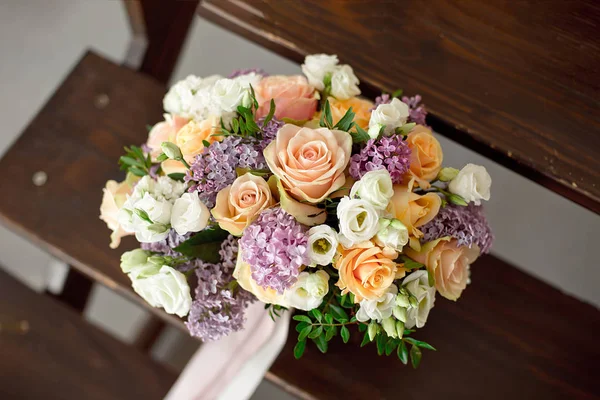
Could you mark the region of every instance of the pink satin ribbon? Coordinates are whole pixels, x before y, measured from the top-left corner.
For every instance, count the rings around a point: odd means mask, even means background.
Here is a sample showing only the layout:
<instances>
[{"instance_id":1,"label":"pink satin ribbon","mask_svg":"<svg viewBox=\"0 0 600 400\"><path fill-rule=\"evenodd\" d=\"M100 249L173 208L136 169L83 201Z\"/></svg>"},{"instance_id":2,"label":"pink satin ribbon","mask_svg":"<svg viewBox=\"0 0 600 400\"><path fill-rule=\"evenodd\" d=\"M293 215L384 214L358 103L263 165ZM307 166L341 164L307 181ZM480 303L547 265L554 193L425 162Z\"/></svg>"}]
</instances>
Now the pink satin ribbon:
<instances>
[{"instance_id":1,"label":"pink satin ribbon","mask_svg":"<svg viewBox=\"0 0 600 400\"><path fill-rule=\"evenodd\" d=\"M188 363L181 375L165 398L167 400L222 400L231 399L242 400L250 397L277 356L285 343L288 331L290 312L286 312L273 323L262 303L256 302L248 307L246 315L247 321L244 330L232 334L220 340L203 344Z\"/></svg>"}]
</instances>

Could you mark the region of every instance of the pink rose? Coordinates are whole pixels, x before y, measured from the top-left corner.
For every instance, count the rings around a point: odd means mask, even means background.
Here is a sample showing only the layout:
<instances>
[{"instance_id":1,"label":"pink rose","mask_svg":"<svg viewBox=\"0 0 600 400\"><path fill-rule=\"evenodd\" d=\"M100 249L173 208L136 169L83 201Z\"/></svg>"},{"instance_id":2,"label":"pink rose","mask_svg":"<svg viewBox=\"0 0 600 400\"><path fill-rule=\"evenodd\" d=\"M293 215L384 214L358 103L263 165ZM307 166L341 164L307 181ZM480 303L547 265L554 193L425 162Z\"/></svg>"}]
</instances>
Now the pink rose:
<instances>
[{"instance_id":1,"label":"pink rose","mask_svg":"<svg viewBox=\"0 0 600 400\"><path fill-rule=\"evenodd\" d=\"M146 144L151 150L151 156L154 160L162 153L161 144L166 141L173 141L177 132L188 123L189 119L175 115L165 114L165 121L158 123L150 130L148 140Z\"/></svg>"},{"instance_id":2,"label":"pink rose","mask_svg":"<svg viewBox=\"0 0 600 400\"><path fill-rule=\"evenodd\" d=\"M302 76L286 76L278 75L263 78L254 89L259 106L257 113L258 118L266 116L269 112L271 98L275 101L276 108L275 117L279 119L286 118L297 120L310 120L316 112L318 100L315 96L315 88L309 85L307 79Z\"/></svg>"},{"instance_id":3,"label":"pink rose","mask_svg":"<svg viewBox=\"0 0 600 400\"><path fill-rule=\"evenodd\" d=\"M427 269L435 277L435 287L442 296L450 300L457 300L468 283L469 275L469 266L476 260L480 253L479 248L474 245L470 248L466 246L458 246L457 240L449 237L444 237L425 244L418 253L410 248L405 248L405 253L412 259L425 265Z\"/></svg>"},{"instance_id":4,"label":"pink rose","mask_svg":"<svg viewBox=\"0 0 600 400\"><path fill-rule=\"evenodd\" d=\"M128 173L126 180L120 183L113 180L107 181L106 186L103 190L104 193L100 210L100 219L107 224L108 228L112 230L110 247L114 249L118 247L122 237L133 234L124 231L118 222L117 216L121 208L127 199L127 195L132 193L134 184L140 179Z\"/></svg>"}]
</instances>

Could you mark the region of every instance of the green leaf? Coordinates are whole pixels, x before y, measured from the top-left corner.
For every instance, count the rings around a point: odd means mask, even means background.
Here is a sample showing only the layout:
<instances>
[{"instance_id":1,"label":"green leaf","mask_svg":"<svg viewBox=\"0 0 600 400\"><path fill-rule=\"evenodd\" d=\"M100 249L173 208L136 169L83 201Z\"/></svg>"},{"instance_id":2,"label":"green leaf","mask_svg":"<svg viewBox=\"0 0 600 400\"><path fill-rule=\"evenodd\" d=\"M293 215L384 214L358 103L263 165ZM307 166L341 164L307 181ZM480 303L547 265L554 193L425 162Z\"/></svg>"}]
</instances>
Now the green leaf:
<instances>
[{"instance_id":1,"label":"green leaf","mask_svg":"<svg viewBox=\"0 0 600 400\"><path fill-rule=\"evenodd\" d=\"M301 322L296 325L295 330L299 333L310 324L304 323L306 322ZM266 308L268 308L267 306Z\"/></svg>"},{"instance_id":2,"label":"green leaf","mask_svg":"<svg viewBox=\"0 0 600 400\"><path fill-rule=\"evenodd\" d=\"M352 128L355 115L355 114L352 109L352 107L350 107L344 115L336 124L334 128L344 131L348 131Z\"/></svg>"},{"instance_id":3,"label":"green leaf","mask_svg":"<svg viewBox=\"0 0 600 400\"><path fill-rule=\"evenodd\" d=\"M371 342L370 338L368 334L368 332L365 332L363 339L361 343L360 347L364 347L367 344Z\"/></svg>"},{"instance_id":4,"label":"green leaf","mask_svg":"<svg viewBox=\"0 0 600 400\"><path fill-rule=\"evenodd\" d=\"M312 325L308 325L301 331L298 337L298 340L301 341L305 340L307 336L311 333L313 327Z\"/></svg>"},{"instance_id":5,"label":"green leaf","mask_svg":"<svg viewBox=\"0 0 600 400\"><path fill-rule=\"evenodd\" d=\"M363 323L360 323L358 326L359 332L365 332L367 329L368 325Z\"/></svg>"},{"instance_id":6,"label":"green leaf","mask_svg":"<svg viewBox=\"0 0 600 400\"><path fill-rule=\"evenodd\" d=\"M232 124L232 128L233 132L237 134L239 130L240 126L238 121L237 119L233 119Z\"/></svg>"},{"instance_id":7,"label":"green leaf","mask_svg":"<svg viewBox=\"0 0 600 400\"><path fill-rule=\"evenodd\" d=\"M128 156L121 156L119 159L120 162L127 165L140 167L141 168L145 168L145 163L143 163Z\"/></svg>"},{"instance_id":8,"label":"green leaf","mask_svg":"<svg viewBox=\"0 0 600 400\"><path fill-rule=\"evenodd\" d=\"M317 328L312 330L308 336L310 339L314 339L322 335L323 331L323 326L321 325L319 326L317 326Z\"/></svg>"},{"instance_id":9,"label":"green leaf","mask_svg":"<svg viewBox=\"0 0 600 400\"><path fill-rule=\"evenodd\" d=\"M400 258L404 264L404 268L409 270L418 269L424 267L424 266L425 265L415 261L404 255L400 255L399 259Z\"/></svg>"},{"instance_id":10,"label":"green leaf","mask_svg":"<svg viewBox=\"0 0 600 400\"><path fill-rule=\"evenodd\" d=\"M384 354L386 341L384 335L382 334L380 334L376 336L376 342L378 355L380 355L380 356Z\"/></svg>"},{"instance_id":11,"label":"green leaf","mask_svg":"<svg viewBox=\"0 0 600 400\"><path fill-rule=\"evenodd\" d=\"M468 204L464 199L464 198L459 195L455 194L450 194L446 196L448 201L453 204L456 205L463 206L467 206Z\"/></svg>"},{"instance_id":12,"label":"green leaf","mask_svg":"<svg viewBox=\"0 0 600 400\"><path fill-rule=\"evenodd\" d=\"M306 341L304 340L302 340L297 343L294 348L294 356L296 359L300 359L302 356L305 350L306 345Z\"/></svg>"},{"instance_id":13,"label":"green leaf","mask_svg":"<svg viewBox=\"0 0 600 400\"><path fill-rule=\"evenodd\" d=\"M304 315L295 315L291 318L294 320L302 322L312 323L311 319L308 316Z\"/></svg>"},{"instance_id":14,"label":"green leaf","mask_svg":"<svg viewBox=\"0 0 600 400\"><path fill-rule=\"evenodd\" d=\"M350 132L351 138L352 136L353 143L363 143L367 142L370 138L367 131L366 131L359 126L353 123L353 127L357 130L356 131Z\"/></svg>"},{"instance_id":15,"label":"green leaf","mask_svg":"<svg viewBox=\"0 0 600 400\"><path fill-rule=\"evenodd\" d=\"M330 303L329 307L334 318L338 321L344 323L342 322L346 322L350 319L349 318L345 310L337 305L331 304Z\"/></svg>"},{"instance_id":16,"label":"green leaf","mask_svg":"<svg viewBox=\"0 0 600 400\"><path fill-rule=\"evenodd\" d=\"M216 263L220 262L220 257L219 252L222 241L227 238L228 232L216 227L212 227L199 232L175 248L173 249L188 257L194 258L198 258L204 261L212 263Z\"/></svg>"},{"instance_id":17,"label":"green leaf","mask_svg":"<svg viewBox=\"0 0 600 400\"><path fill-rule=\"evenodd\" d=\"M333 324L333 318L332 314L327 313L327 314L324 315L324 319L327 324Z\"/></svg>"},{"instance_id":18,"label":"green leaf","mask_svg":"<svg viewBox=\"0 0 600 400\"><path fill-rule=\"evenodd\" d=\"M202 140L203 145L206 149L207 148L210 146L210 142L206 141L207 140Z\"/></svg>"},{"instance_id":19,"label":"green leaf","mask_svg":"<svg viewBox=\"0 0 600 400\"><path fill-rule=\"evenodd\" d=\"M403 92L403 90L402 89L398 89L392 93L392 97L394 98L402 96Z\"/></svg>"},{"instance_id":20,"label":"green leaf","mask_svg":"<svg viewBox=\"0 0 600 400\"><path fill-rule=\"evenodd\" d=\"M326 341L324 336L318 336L317 338L313 339L313 340L317 347L322 353L326 353L328 348L328 342Z\"/></svg>"},{"instance_id":21,"label":"green leaf","mask_svg":"<svg viewBox=\"0 0 600 400\"><path fill-rule=\"evenodd\" d=\"M326 329L326 333L325 337L326 341L330 341L337 333L337 327L335 326L330 326Z\"/></svg>"},{"instance_id":22,"label":"green leaf","mask_svg":"<svg viewBox=\"0 0 600 400\"><path fill-rule=\"evenodd\" d=\"M142 160L144 159L144 155L142 150L140 147L136 146L131 146L130 148L132 153L134 154L137 159L141 159Z\"/></svg>"},{"instance_id":23,"label":"green leaf","mask_svg":"<svg viewBox=\"0 0 600 400\"><path fill-rule=\"evenodd\" d=\"M265 118L262 126L264 127L270 122L274 115L276 107L274 100L275 99L271 99L270 104L270 108L269 112Z\"/></svg>"},{"instance_id":24,"label":"green leaf","mask_svg":"<svg viewBox=\"0 0 600 400\"><path fill-rule=\"evenodd\" d=\"M168 175L168 177L174 180L182 182L184 181L185 173L172 173Z\"/></svg>"},{"instance_id":25,"label":"green leaf","mask_svg":"<svg viewBox=\"0 0 600 400\"><path fill-rule=\"evenodd\" d=\"M344 343L348 343L350 337L350 333L347 327L346 326L342 326L341 329L340 334Z\"/></svg>"},{"instance_id":26,"label":"green leaf","mask_svg":"<svg viewBox=\"0 0 600 400\"><path fill-rule=\"evenodd\" d=\"M437 351L434 347L427 343L423 341L420 341L410 337L406 337L405 340L413 345L423 348L433 351Z\"/></svg>"},{"instance_id":27,"label":"green leaf","mask_svg":"<svg viewBox=\"0 0 600 400\"><path fill-rule=\"evenodd\" d=\"M387 342L385 346L385 352L386 356L389 356L396 348L398 344L396 340L390 338Z\"/></svg>"},{"instance_id":28,"label":"green leaf","mask_svg":"<svg viewBox=\"0 0 600 400\"><path fill-rule=\"evenodd\" d=\"M330 130L333 126L333 121L331 112L330 105L328 100L326 100L324 108L325 118L328 128L330 128Z\"/></svg>"},{"instance_id":29,"label":"green leaf","mask_svg":"<svg viewBox=\"0 0 600 400\"><path fill-rule=\"evenodd\" d=\"M410 355L411 363L414 369L418 368L419 364L420 364L422 355L421 351L418 346L414 345L413 344L410 351Z\"/></svg>"},{"instance_id":30,"label":"green leaf","mask_svg":"<svg viewBox=\"0 0 600 400\"><path fill-rule=\"evenodd\" d=\"M428 269L427 268L428 278L428 283L430 287L434 287L435 285L435 277L433 273Z\"/></svg>"},{"instance_id":31,"label":"green leaf","mask_svg":"<svg viewBox=\"0 0 600 400\"><path fill-rule=\"evenodd\" d=\"M309 121L305 119L303 120L298 120L290 118L284 117L280 119L286 124L290 124L298 126L302 126Z\"/></svg>"},{"instance_id":32,"label":"green leaf","mask_svg":"<svg viewBox=\"0 0 600 400\"><path fill-rule=\"evenodd\" d=\"M149 133L152 129L153 127L153 125L146 124L146 128Z\"/></svg>"},{"instance_id":33,"label":"green leaf","mask_svg":"<svg viewBox=\"0 0 600 400\"><path fill-rule=\"evenodd\" d=\"M397 353L398 357L405 366L408 362L408 350L404 341L402 341L398 347L397 349Z\"/></svg>"},{"instance_id":34,"label":"green leaf","mask_svg":"<svg viewBox=\"0 0 600 400\"><path fill-rule=\"evenodd\" d=\"M141 177L147 175L147 172L139 168L135 167L131 167L130 169L129 167L129 172L136 176Z\"/></svg>"},{"instance_id":35,"label":"green leaf","mask_svg":"<svg viewBox=\"0 0 600 400\"><path fill-rule=\"evenodd\" d=\"M157 158L157 162L162 162L168 159L168 157L165 153L161 153Z\"/></svg>"},{"instance_id":36,"label":"green leaf","mask_svg":"<svg viewBox=\"0 0 600 400\"><path fill-rule=\"evenodd\" d=\"M322 314L319 310L315 308L309 312L318 322L321 322L323 317Z\"/></svg>"},{"instance_id":37,"label":"green leaf","mask_svg":"<svg viewBox=\"0 0 600 400\"><path fill-rule=\"evenodd\" d=\"M149 224L153 224L154 223L150 218L146 211L139 209L135 208L133 211L139 218L149 223Z\"/></svg>"}]
</instances>

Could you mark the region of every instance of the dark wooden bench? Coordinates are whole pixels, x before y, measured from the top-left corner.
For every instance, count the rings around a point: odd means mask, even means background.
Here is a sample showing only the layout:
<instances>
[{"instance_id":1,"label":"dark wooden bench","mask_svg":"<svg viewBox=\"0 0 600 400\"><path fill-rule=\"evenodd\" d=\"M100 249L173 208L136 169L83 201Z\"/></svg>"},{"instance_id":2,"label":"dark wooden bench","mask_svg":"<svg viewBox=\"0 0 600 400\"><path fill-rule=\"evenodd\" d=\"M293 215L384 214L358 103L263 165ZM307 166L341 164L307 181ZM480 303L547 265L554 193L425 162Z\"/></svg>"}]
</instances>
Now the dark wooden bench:
<instances>
[{"instance_id":1,"label":"dark wooden bench","mask_svg":"<svg viewBox=\"0 0 600 400\"><path fill-rule=\"evenodd\" d=\"M438 396L461 395L465 398L579 398L600 396L600 382L593 372L600 355L596 332L600 331L600 313L591 306L567 296L491 255L479 260L473 270L474 283L457 304L439 298L427 327L421 331L422 337L440 350L426 354L420 369L416 371L401 365L397 359L377 356L374 348L361 348L334 342L325 356L311 346L301 360L293 360L292 349L295 339L293 326L285 348L266 377L302 398L431 398ZM135 240L126 240L117 251L109 249L109 231L98 217L101 189L107 179L123 179L116 163L124 145L143 142L146 126L160 119L164 86L147 77L88 52L0 162L0 188L10 188L10 196L0 196L0 219L7 225L71 265L83 274L130 298L167 322L184 329L182 322L158 309L151 308L131 290L130 283L119 267L119 257L122 252L135 246ZM37 187L32 182L32 176L39 170L48 174L47 184Z\"/></svg>"},{"instance_id":2,"label":"dark wooden bench","mask_svg":"<svg viewBox=\"0 0 600 400\"><path fill-rule=\"evenodd\" d=\"M0 270L0 398L8 400L27 399L85 400L130 399L162 399L176 378L175 373L157 364L147 355L117 340L81 319L80 315L66 306L44 295L34 292L4 272Z\"/></svg>"}]
</instances>

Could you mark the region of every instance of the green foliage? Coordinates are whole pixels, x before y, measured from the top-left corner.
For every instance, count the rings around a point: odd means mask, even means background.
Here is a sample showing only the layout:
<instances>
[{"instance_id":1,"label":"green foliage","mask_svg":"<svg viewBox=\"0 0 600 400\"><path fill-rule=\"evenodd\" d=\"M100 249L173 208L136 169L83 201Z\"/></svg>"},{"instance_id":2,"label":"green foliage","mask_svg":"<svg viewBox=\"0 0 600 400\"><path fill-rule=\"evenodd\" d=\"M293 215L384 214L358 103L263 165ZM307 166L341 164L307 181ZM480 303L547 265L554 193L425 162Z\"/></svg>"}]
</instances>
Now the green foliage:
<instances>
[{"instance_id":1,"label":"green foliage","mask_svg":"<svg viewBox=\"0 0 600 400\"><path fill-rule=\"evenodd\" d=\"M268 312L270 318L274 321L281 316L281 312L287 310L287 308L279 305L271 304L265 304L265 308Z\"/></svg>"},{"instance_id":2,"label":"green foliage","mask_svg":"<svg viewBox=\"0 0 600 400\"><path fill-rule=\"evenodd\" d=\"M404 268L409 270L418 269L424 267L424 264L422 264L411 259L405 255L400 255L399 259L404 263Z\"/></svg>"},{"instance_id":3,"label":"green foliage","mask_svg":"<svg viewBox=\"0 0 600 400\"><path fill-rule=\"evenodd\" d=\"M269 112L265 118L262 126L265 127L272 119L274 115L276 108L276 107L275 103L273 99L271 99L270 104L270 108Z\"/></svg>"},{"instance_id":4,"label":"green foliage","mask_svg":"<svg viewBox=\"0 0 600 400\"><path fill-rule=\"evenodd\" d=\"M215 263L220 262L219 252L222 241L226 239L229 233L216 226L199 232L175 248L174 250L190 258L198 258L206 262Z\"/></svg>"},{"instance_id":5,"label":"green foliage","mask_svg":"<svg viewBox=\"0 0 600 400\"><path fill-rule=\"evenodd\" d=\"M176 180L182 182L184 181L185 173L170 173L172 174L168 174L168 177L174 180Z\"/></svg>"},{"instance_id":6,"label":"green foliage","mask_svg":"<svg viewBox=\"0 0 600 400\"><path fill-rule=\"evenodd\" d=\"M301 358L305 350L306 345L306 341L305 340L301 340L295 345L294 350L294 357L297 359Z\"/></svg>"},{"instance_id":7,"label":"green foliage","mask_svg":"<svg viewBox=\"0 0 600 400\"><path fill-rule=\"evenodd\" d=\"M321 127L326 127L329 129L335 129L348 132L352 137L354 143L362 143L368 141L370 137L369 137L368 133L354 122L355 113L353 111L351 106L341 119L334 125L330 105L328 99L326 99L322 109L321 117L319 123Z\"/></svg>"},{"instance_id":8,"label":"green foliage","mask_svg":"<svg viewBox=\"0 0 600 400\"><path fill-rule=\"evenodd\" d=\"M145 156L141 148L137 146L131 146L129 147L124 147L125 155L120 157L119 160L120 169L127 171L137 176L142 177L149 174L149 171L152 166L151 158L149 154Z\"/></svg>"}]
</instances>

